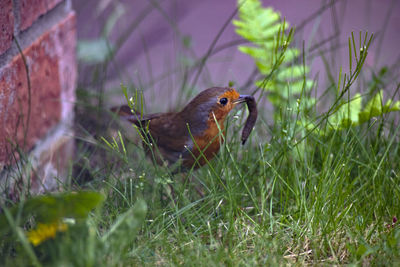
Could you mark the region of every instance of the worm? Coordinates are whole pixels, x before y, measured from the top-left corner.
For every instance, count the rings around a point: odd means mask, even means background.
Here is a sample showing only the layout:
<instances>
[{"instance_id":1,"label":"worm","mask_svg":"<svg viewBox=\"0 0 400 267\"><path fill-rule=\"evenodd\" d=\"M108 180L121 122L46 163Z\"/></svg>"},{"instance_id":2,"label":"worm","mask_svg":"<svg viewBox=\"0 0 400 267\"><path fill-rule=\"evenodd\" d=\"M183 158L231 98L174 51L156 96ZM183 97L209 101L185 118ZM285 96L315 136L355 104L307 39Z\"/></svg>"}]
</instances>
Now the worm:
<instances>
[{"instance_id":1,"label":"worm","mask_svg":"<svg viewBox=\"0 0 400 267\"><path fill-rule=\"evenodd\" d=\"M244 145L250 134L256 122L258 114L255 98L253 96L249 95L250 96L246 96L245 99L249 112L244 128L243 128L241 140L242 140L242 145Z\"/></svg>"}]
</instances>

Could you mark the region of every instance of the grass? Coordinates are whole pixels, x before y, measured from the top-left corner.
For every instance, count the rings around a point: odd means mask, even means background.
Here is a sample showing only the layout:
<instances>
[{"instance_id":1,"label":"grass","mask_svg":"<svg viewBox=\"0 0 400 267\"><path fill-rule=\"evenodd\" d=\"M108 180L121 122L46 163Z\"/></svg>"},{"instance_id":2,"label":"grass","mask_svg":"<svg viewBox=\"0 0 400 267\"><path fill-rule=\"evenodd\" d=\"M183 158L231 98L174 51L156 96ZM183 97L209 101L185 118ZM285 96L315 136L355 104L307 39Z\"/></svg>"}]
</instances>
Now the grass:
<instances>
[{"instance_id":1,"label":"grass","mask_svg":"<svg viewBox=\"0 0 400 267\"><path fill-rule=\"evenodd\" d=\"M122 128L105 120L103 102L104 93L100 84L99 92L94 95L80 89L77 107L77 122L81 127L78 132L77 153L70 182L64 185L65 192L98 191L106 199L87 216L72 220L67 229L35 246L29 243L26 232L35 227L35 217L20 222L20 213L14 217L3 204L10 230L0 242L0 264L7 266L45 265L102 266L171 265L214 266L265 265L395 265L400 262L400 228L396 220L400 215L400 131L397 117L389 114L370 120L366 123L341 130L332 130L323 135L308 131L295 123L297 119L308 116L303 110L283 109L277 110L274 122L267 115L262 100L259 104L260 117L245 147L240 144L240 134L244 113L237 109L227 120L227 139L218 156L207 166L189 173L172 175L166 168L154 165L146 158L137 139L131 140L115 134L115 130ZM183 96L192 94L193 87L182 86ZM381 84L391 84L393 76L380 79ZM112 143L112 135L116 138L115 145L108 146L101 137ZM321 127L327 123L329 115L319 120ZM27 203L23 201L15 205L21 210ZM95 73L105 68L102 64Z\"/></svg>"},{"instance_id":2,"label":"grass","mask_svg":"<svg viewBox=\"0 0 400 267\"><path fill-rule=\"evenodd\" d=\"M399 166L400 160L399 127L379 119L371 126L365 125L334 133L325 137L311 135L303 140L303 150L293 146L293 141L282 135L276 134L267 143L261 133L274 131L261 120L257 125L258 135L253 136L248 145L242 147L236 133L239 128L239 122L229 123L228 141L218 157L207 166L193 173L171 176L167 170L152 165L134 143L126 142L127 162L123 153L105 149L103 157L108 164L99 164L90 168L91 178L89 182L72 186L73 190L88 189L102 192L106 199L103 205L82 222L33 249L38 261L44 263L71 263L75 265L176 265L184 263L190 265L263 265L345 264L349 263L379 265L391 265L400 261L400 229L396 223L392 224L393 217L400 214L400 199ZM134 206L140 198L146 203L148 212L135 239L131 239L129 228L120 236L117 242L101 240L122 214ZM16 263L23 265L30 261L18 240L3 245L2 263L9 265ZM176 196L172 198L167 185L173 186ZM203 191L204 197L200 197L194 187ZM104 146L99 145L96 149L103 150Z\"/></svg>"}]
</instances>

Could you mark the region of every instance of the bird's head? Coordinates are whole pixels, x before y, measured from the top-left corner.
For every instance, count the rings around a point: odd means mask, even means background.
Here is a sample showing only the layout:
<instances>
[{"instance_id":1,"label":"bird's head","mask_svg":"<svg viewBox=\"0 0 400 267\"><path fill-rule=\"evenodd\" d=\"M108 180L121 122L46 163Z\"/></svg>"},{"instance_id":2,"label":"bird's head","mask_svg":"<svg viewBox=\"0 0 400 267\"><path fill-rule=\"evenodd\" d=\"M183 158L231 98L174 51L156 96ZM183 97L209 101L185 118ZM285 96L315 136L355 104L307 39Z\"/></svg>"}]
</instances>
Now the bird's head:
<instances>
[{"instance_id":1,"label":"bird's head","mask_svg":"<svg viewBox=\"0 0 400 267\"><path fill-rule=\"evenodd\" d=\"M246 95L241 95L233 88L214 87L205 90L198 94L193 100L189 102L181 112L182 116L185 117L187 122L194 127L199 129L206 125L209 120L217 120L221 124L223 123L226 117L229 113L237 104L242 103L246 101Z\"/></svg>"}]
</instances>

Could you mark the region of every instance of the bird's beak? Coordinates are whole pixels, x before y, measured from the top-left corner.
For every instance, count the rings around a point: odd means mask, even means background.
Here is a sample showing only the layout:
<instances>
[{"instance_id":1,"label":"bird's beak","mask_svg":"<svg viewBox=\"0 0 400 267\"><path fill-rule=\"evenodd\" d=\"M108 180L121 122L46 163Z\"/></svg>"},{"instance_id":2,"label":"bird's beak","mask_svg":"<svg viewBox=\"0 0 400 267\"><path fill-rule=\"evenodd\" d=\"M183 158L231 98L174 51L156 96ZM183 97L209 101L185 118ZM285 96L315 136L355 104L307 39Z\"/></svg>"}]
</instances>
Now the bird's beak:
<instances>
[{"instance_id":1,"label":"bird's beak","mask_svg":"<svg viewBox=\"0 0 400 267\"><path fill-rule=\"evenodd\" d=\"M241 103L246 102L249 97L253 97L249 95L240 95L239 98L233 101L234 104L238 104Z\"/></svg>"}]
</instances>

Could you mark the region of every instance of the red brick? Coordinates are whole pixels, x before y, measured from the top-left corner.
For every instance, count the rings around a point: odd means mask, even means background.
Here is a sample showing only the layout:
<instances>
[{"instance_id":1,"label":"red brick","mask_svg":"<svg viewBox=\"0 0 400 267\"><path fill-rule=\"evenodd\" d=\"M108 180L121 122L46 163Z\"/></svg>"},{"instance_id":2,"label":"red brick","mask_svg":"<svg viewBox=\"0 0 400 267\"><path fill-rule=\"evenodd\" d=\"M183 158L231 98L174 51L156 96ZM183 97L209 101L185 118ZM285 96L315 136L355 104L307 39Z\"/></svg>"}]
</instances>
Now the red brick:
<instances>
[{"instance_id":1,"label":"red brick","mask_svg":"<svg viewBox=\"0 0 400 267\"><path fill-rule=\"evenodd\" d=\"M41 138L47 133L48 129L55 125L58 121L60 116L60 104L59 99L61 90L59 80L57 58L48 57L42 45L36 43L24 52L29 63L31 88L29 93L26 73L24 69L24 64L21 56L17 56L3 71L0 81L0 90L2 90L2 97L4 110L0 111L4 114L0 119L0 126L2 130L0 134L0 162L8 162L11 158L12 146L9 141L19 145L24 150L31 148L39 138Z\"/></svg>"},{"instance_id":2,"label":"red brick","mask_svg":"<svg viewBox=\"0 0 400 267\"><path fill-rule=\"evenodd\" d=\"M74 88L74 80L66 81L67 78L75 79L76 73L74 58L74 54L75 42L75 16L72 11L65 19L41 36L23 51L29 67L31 87L30 102L26 71L22 57L18 55L14 57L12 61L0 70L0 164L7 164L12 162L13 148L16 143L23 151L28 151L35 145L37 141L45 136L51 128L59 122L62 115L61 111L64 94L70 95ZM69 72L68 76L63 72Z\"/></svg>"},{"instance_id":3,"label":"red brick","mask_svg":"<svg viewBox=\"0 0 400 267\"><path fill-rule=\"evenodd\" d=\"M28 27L32 25L35 20L41 15L42 15L53 8L59 3L63 0L20 0L20 16L21 20L20 29L23 30L27 29Z\"/></svg>"},{"instance_id":4,"label":"red brick","mask_svg":"<svg viewBox=\"0 0 400 267\"><path fill-rule=\"evenodd\" d=\"M14 26L14 19L12 5L12 0L4 0L0 1L0 54L7 50L11 45L13 36Z\"/></svg>"}]
</instances>

